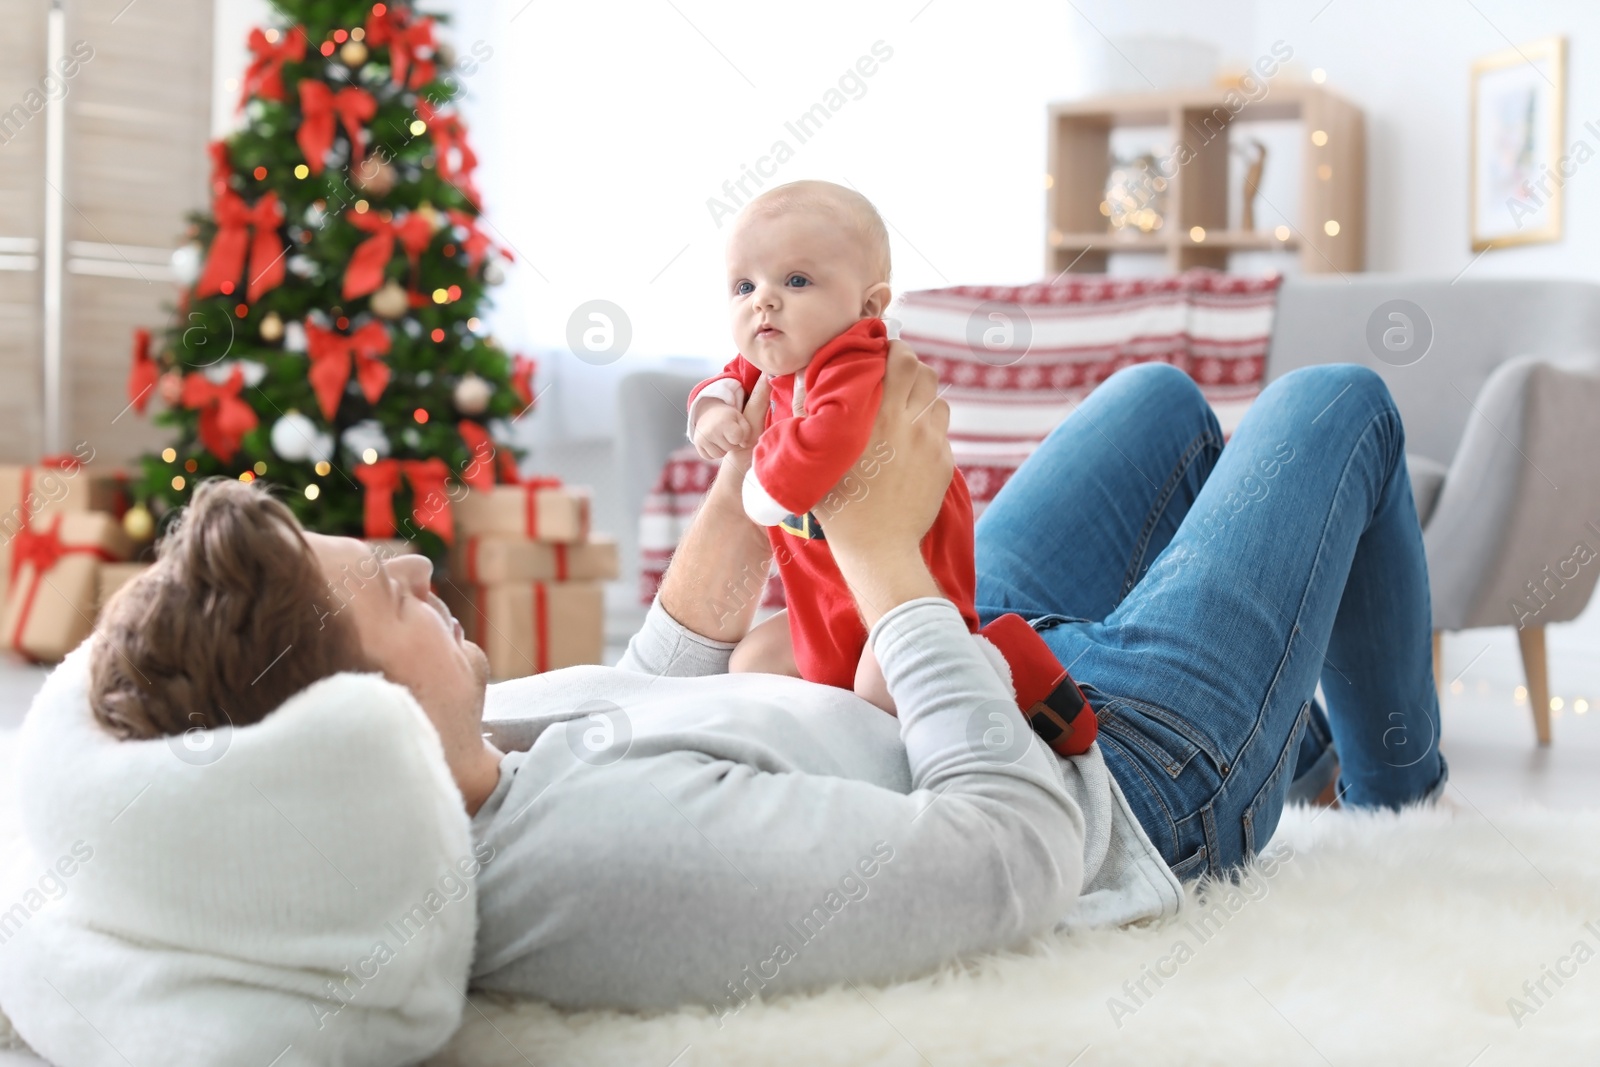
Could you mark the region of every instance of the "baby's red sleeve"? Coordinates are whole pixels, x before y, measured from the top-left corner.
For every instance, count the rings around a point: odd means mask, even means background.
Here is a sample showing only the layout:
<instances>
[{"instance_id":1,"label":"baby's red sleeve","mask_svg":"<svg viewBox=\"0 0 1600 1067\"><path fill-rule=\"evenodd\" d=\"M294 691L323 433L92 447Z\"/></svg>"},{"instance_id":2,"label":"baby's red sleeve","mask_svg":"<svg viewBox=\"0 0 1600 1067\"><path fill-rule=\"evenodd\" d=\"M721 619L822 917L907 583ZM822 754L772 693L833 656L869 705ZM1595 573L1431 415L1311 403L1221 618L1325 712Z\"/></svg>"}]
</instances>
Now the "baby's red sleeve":
<instances>
[{"instance_id":1,"label":"baby's red sleeve","mask_svg":"<svg viewBox=\"0 0 1600 1067\"><path fill-rule=\"evenodd\" d=\"M863 320L820 351L805 370L804 415L773 422L756 443L751 477L747 479L744 494L745 510L759 521L780 522L784 514L804 514L816 506L858 460L868 444L881 399L888 352L887 335L880 319Z\"/></svg>"},{"instance_id":2,"label":"baby's red sleeve","mask_svg":"<svg viewBox=\"0 0 1600 1067\"><path fill-rule=\"evenodd\" d=\"M737 355L726 364L721 373L699 383L692 389L688 399L688 408L692 411L696 399L707 387L716 382L730 379L736 381L744 391L746 399L760 378L762 372L741 355Z\"/></svg>"}]
</instances>

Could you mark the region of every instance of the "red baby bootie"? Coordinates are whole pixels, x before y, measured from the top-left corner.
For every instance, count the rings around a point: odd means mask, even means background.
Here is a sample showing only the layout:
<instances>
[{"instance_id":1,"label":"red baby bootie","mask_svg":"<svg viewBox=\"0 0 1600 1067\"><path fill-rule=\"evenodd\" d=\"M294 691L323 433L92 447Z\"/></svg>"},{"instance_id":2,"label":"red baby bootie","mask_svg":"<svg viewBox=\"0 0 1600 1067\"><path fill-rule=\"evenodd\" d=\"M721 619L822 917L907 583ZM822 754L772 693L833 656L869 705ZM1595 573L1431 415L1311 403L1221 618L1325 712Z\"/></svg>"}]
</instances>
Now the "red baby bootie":
<instances>
[{"instance_id":1,"label":"red baby bootie","mask_svg":"<svg viewBox=\"0 0 1600 1067\"><path fill-rule=\"evenodd\" d=\"M1024 718L1047 745L1059 756L1074 756L1086 753L1097 736L1097 717L1081 691L1038 632L1017 614L1009 613L997 618L977 632L999 650L1010 668L1017 704Z\"/></svg>"}]
</instances>

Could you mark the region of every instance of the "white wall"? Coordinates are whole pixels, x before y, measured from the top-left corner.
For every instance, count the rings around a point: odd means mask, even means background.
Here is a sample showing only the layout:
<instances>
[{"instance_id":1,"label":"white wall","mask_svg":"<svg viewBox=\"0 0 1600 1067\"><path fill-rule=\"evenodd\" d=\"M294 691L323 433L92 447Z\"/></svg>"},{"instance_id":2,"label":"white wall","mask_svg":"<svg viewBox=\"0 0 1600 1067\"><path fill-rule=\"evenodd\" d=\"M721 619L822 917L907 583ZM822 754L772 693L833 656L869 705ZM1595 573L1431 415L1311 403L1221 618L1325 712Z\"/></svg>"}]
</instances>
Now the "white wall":
<instances>
[{"instance_id":1,"label":"white wall","mask_svg":"<svg viewBox=\"0 0 1600 1067\"><path fill-rule=\"evenodd\" d=\"M480 42L494 53L467 82L490 219L521 259L492 322L508 343L533 348L564 348L568 316L582 301L601 297L621 305L633 324L631 355L611 371L571 368L602 379L641 359L681 353L719 361L730 354L720 289L723 237L705 202L782 138L797 152L767 184L808 176L851 182L872 198L890 223L897 290L970 281L1015 282L1036 278L1042 265L1044 104L1085 91L1116 58L1102 38L1155 33L1209 39L1225 61L1246 62L1280 39L1367 112L1369 124L1369 269L1454 274L1472 261L1467 235L1468 70L1474 57L1554 32L1569 36L1568 141L1583 135L1582 121L1600 117L1600 6L1578 0L1407 0L1216 0L1211 3L1023 0L979 5L970 0L901 0L869 6L825 0L797 9L714 0L586 5L523 0L458 2L450 35L464 54ZM1474 273L1600 274L1597 161L1567 186L1567 237L1562 243L1494 251L1472 266ZM803 145L784 129L880 39L894 53L820 133ZM217 0L219 130L232 120L234 93L221 85L239 74L245 31L264 17L264 0Z\"/></svg>"},{"instance_id":2,"label":"white wall","mask_svg":"<svg viewBox=\"0 0 1600 1067\"><path fill-rule=\"evenodd\" d=\"M1600 139L1584 131L1583 122L1600 117L1600 5L1580 0L1404 0L1334 0L1313 23L1310 19L1322 2L1263 0L1258 4L1257 43L1288 39L1309 65L1326 68L1329 83L1365 109L1368 126L1368 269L1454 275L1471 264L1469 276L1510 275L1600 277L1600 160L1592 160L1566 184L1566 236L1562 242L1494 250L1472 264L1468 223L1469 73L1473 59L1548 35L1563 34L1568 38L1567 145L1582 137L1599 150Z\"/></svg>"}]
</instances>

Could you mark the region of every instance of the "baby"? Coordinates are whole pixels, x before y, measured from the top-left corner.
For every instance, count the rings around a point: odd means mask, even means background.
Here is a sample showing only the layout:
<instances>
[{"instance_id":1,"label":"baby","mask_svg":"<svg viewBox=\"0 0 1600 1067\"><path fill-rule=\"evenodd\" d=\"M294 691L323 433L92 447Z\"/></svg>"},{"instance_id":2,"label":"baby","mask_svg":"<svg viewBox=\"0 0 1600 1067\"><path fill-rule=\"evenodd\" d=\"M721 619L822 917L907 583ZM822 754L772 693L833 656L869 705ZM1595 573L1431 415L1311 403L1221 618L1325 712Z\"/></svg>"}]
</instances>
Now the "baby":
<instances>
[{"instance_id":1,"label":"baby","mask_svg":"<svg viewBox=\"0 0 1600 1067\"><path fill-rule=\"evenodd\" d=\"M823 181L801 181L773 188L744 207L726 245L733 336L741 351L718 375L696 386L689 399L688 432L700 456L710 461L754 443L753 464L743 486L744 509L754 521L768 528L789 606L751 630L732 652L729 670L787 674L851 690L892 714L895 706L866 639L866 631L813 511L864 456L881 398L889 341L881 316L890 300L890 251L885 225L869 201L855 191ZM965 481L957 470L921 549L931 572L1014 693L1025 718L1059 754L1086 752L1096 733L1095 714L1042 639L1019 615L1004 615L980 631L975 606L973 510ZM742 411L746 400L763 374L770 381L770 403L761 426L750 425ZM866 477L882 476L893 455L867 457Z\"/></svg>"}]
</instances>

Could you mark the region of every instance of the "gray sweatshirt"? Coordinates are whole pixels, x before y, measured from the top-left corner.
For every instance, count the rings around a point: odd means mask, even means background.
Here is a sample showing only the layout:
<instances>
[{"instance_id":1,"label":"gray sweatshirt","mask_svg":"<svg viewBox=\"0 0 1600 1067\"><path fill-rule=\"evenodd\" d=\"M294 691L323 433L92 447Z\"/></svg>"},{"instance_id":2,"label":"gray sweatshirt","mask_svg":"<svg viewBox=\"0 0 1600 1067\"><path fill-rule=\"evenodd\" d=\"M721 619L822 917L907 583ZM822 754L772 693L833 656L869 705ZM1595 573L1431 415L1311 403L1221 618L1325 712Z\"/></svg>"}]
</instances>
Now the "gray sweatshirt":
<instances>
[{"instance_id":1,"label":"gray sweatshirt","mask_svg":"<svg viewBox=\"0 0 1600 1067\"><path fill-rule=\"evenodd\" d=\"M950 601L926 597L893 608L868 635L900 713L892 718L848 691L780 676L725 673L731 645L696 636L655 604L617 667L576 667L490 687L485 730L505 749L498 785L472 821L474 838L495 851L477 876L479 926L472 983L478 988L533 996L567 1008L659 1009L697 1001L727 1017L753 999L852 980L879 983L924 973L959 956L1010 947L1058 926L1122 924L1174 914L1183 898L1178 883L1130 812L1098 749L1063 761L1038 742Z\"/></svg>"}]
</instances>

